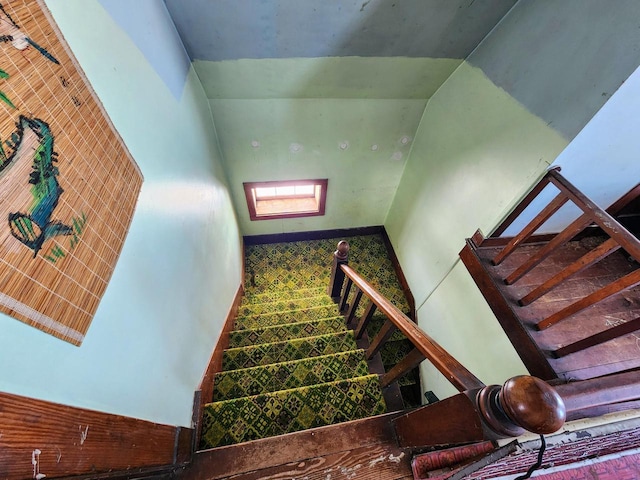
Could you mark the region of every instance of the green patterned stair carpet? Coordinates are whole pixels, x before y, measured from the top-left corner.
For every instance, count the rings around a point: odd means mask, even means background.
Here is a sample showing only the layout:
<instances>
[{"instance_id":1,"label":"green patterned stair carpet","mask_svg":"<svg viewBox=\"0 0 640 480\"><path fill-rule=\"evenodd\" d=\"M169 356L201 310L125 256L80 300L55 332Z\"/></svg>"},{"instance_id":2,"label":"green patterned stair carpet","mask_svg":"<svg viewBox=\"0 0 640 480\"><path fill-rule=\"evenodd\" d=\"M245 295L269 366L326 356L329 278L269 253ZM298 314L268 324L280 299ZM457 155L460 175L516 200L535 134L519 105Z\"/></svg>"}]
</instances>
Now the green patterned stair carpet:
<instances>
[{"instance_id":1,"label":"green patterned stair carpet","mask_svg":"<svg viewBox=\"0 0 640 480\"><path fill-rule=\"evenodd\" d=\"M346 379L353 377L365 376L369 373L362 349L298 360L283 362L269 365L221 372L216 375L215 380L214 401L226 400L281 390L287 390L300 387Z\"/></svg>"},{"instance_id":2,"label":"green patterned stair carpet","mask_svg":"<svg viewBox=\"0 0 640 480\"><path fill-rule=\"evenodd\" d=\"M243 347L227 349L224 353L223 360L223 370L230 370L257 366L324 355L357 349L355 339L352 331L337 333L305 338L287 340L280 342L254 345Z\"/></svg>"},{"instance_id":3,"label":"green patterned stair carpet","mask_svg":"<svg viewBox=\"0 0 640 480\"><path fill-rule=\"evenodd\" d=\"M363 351L357 348L353 332L346 328L344 317L338 315L337 307L326 294L329 279L332 256L339 239L247 246L245 250L245 293L223 357L223 371L215 376L213 398L204 407L200 448L212 448L382 414L386 409L377 375L370 375ZM348 238L353 256L349 263L404 312L408 308L380 234ZM382 354L384 363L397 362L397 358L405 349L406 339L401 335L393 335L392 347ZM379 329L383 321L375 319L370 329Z\"/></svg>"},{"instance_id":4,"label":"green patterned stair carpet","mask_svg":"<svg viewBox=\"0 0 640 480\"><path fill-rule=\"evenodd\" d=\"M203 418L203 435L201 446L207 448L238 443L323 426L385 413L385 407L377 375L366 376L268 393L211 403L206 405Z\"/></svg>"},{"instance_id":5,"label":"green patterned stair carpet","mask_svg":"<svg viewBox=\"0 0 640 480\"><path fill-rule=\"evenodd\" d=\"M297 338L310 337L343 331L347 331L343 316L337 316L331 318L286 324L280 324L264 328L236 330L231 332L229 342L231 347L241 347L264 343L270 343Z\"/></svg>"}]
</instances>

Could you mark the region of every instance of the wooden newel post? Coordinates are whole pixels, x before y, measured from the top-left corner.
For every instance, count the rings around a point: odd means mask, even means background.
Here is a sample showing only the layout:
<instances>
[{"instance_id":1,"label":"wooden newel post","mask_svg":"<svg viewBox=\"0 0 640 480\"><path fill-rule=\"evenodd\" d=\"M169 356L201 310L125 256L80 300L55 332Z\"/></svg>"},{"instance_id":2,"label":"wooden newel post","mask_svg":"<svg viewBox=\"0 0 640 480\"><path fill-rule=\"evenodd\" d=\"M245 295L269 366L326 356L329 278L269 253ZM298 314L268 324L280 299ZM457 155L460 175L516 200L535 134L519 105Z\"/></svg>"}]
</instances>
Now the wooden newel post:
<instances>
[{"instance_id":1,"label":"wooden newel post","mask_svg":"<svg viewBox=\"0 0 640 480\"><path fill-rule=\"evenodd\" d=\"M566 420L566 408L562 399L552 386L540 379L530 376L518 376L510 379L501 387L497 385L486 386L479 391L476 396L477 407L486 426L499 436L515 437L523 434L527 431L539 434L550 434L560 429Z\"/></svg>"},{"instance_id":2,"label":"wooden newel post","mask_svg":"<svg viewBox=\"0 0 640 480\"><path fill-rule=\"evenodd\" d=\"M340 265L349 263L348 262L349 243L343 240L337 244L337 249L334 253L333 258L330 281L328 289L328 293L335 303L339 302L345 276L344 273L340 267Z\"/></svg>"}]
</instances>

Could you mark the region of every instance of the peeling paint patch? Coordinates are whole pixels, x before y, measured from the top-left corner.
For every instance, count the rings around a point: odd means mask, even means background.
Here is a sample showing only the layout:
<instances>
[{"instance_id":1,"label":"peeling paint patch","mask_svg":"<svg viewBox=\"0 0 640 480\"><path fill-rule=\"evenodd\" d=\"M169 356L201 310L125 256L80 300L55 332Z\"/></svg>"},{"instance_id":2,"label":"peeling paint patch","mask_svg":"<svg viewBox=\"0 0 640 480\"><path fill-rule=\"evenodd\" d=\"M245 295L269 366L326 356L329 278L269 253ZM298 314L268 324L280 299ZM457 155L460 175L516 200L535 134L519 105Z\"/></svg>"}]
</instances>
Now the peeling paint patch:
<instances>
[{"instance_id":1,"label":"peeling paint patch","mask_svg":"<svg viewBox=\"0 0 640 480\"><path fill-rule=\"evenodd\" d=\"M369 468L373 467L378 464L385 461L385 456L383 455L374 459L369 462Z\"/></svg>"},{"instance_id":2,"label":"peeling paint patch","mask_svg":"<svg viewBox=\"0 0 640 480\"><path fill-rule=\"evenodd\" d=\"M82 427L82 425L79 426L80 434L80 444L83 445L87 438L88 434L89 426L87 425L83 432Z\"/></svg>"},{"instance_id":3,"label":"peeling paint patch","mask_svg":"<svg viewBox=\"0 0 640 480\"><path fill-rule=\"evenodd\" d=\"M396 463L400 463L401 459L403 458L405 454L404 453L401 453L397 456L392 455L394 454L389 454L388 460L391 462Z\"/></svg>"},{"instance_id":4,"label":"peeling paint patch","mask_svg":"<svg viewBox=\"0 0 640 480\"><path fill-rule=\"evenodd\" d=\"M42 452L38 449L34 449L32 452L32 458L31 462L33 466L33 478L37 480L41 480L46 477L46 475L42 473L40 473L39 461L39 457Z\"/></svg>"},{"instance_id":5,"label":"peeling paint patch","mask_svg":"<svg viewBox=\"0 0 640 480\"><path fill-rule=\"evenodd\" d=\"M351 468L347 467L340 467L340 473L343 475L349 480L356 478L357 474L356 472L361 468L362 468L362 465L358 464Z\"/></svg>"}]
</instances>

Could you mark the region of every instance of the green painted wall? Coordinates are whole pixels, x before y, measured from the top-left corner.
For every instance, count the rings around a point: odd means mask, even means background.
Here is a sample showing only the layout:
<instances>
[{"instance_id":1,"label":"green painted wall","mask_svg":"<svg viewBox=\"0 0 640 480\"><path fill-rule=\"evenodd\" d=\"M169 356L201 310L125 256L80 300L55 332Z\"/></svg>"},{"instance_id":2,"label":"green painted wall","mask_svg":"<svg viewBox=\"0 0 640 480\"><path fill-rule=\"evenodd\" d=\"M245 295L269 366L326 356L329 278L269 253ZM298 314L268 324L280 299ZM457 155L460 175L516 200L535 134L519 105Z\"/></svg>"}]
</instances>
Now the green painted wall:
<instances>
[{"instance_id":1,"label":"green painted wall","mask_svg":"<svg viewBox=\"0 0 640 480\"><path fill-rule=\"evenodd\" d=\"M458 253L477 228L488 234L563 150L613 92L637 66L639 47L637 28L611 19L632 15L637 11L638 2L619 2L622 12L598 1L567 1L559 8L549 2L519 2L469 57L430 99L421 122L397 193L384 223L416 299L420 325L486 383L500 383L513 375L526 371L458 257ZM425 388L442 398L454 391L442 376L426 365L422 370ZM601 39L596 49L591 40L591 34ZM636 46L626 52L620 45ZM597 24L596 33L590 26Z\"/></svg>"},{"instance_id":2,"label":"green painted wall","mask_svg":"<svg viewBox=\"0 0 640 480\"><path fill-rule=\"evenodd\" d=\"M465 241L478 227L487 233L508 211L514 200L520 197L562 150L568 142L487 78L481 70L464 62L429 101L399 187L385 224L415 298L420 326L463 362L470 370L485 382L499 383L514 375L526 371L457 256ZM453 391L443 377L427 375L424 386L442 398Z\"/></svg>"},{"instance_id":3,"label":"green painted wall","mask_svg":"<svg viewBox=\"0 0 640 480\"><path fill-rule=\"evenodd\" d=\"M193 397L240 282L241 262L239 234L216 142L209 105L201 85L193 69L188 74L178 101L128 36L112 20L96 0L47 0L47 4L115 125L146 177L131 228L111 281L81 348L72 346L4 315L0 316L0 363L5 366L0 381L1 391L169 424L190 426ZM147 2L148 8L160 9L157 16L169 18L162 2ZM164 26L155 24L157 35L171 34L171 21Z\"/></svg>"},{"instance_id":4,"label":"green painted wall","mask_svg":"<svg viewBox=\"0 0 640 480\"><path fill-rule=\"evenodd\" d=\"M426 100L344 99L281 99L247 100L211 100L212 109L242 233L246 235L356 227L382 224L397 188L416 128L426 104ZM253 181L329 178L325 216L278 220L250 221L242 182Z\"/></svg>"},{"instance_id":5,"label":"green painted wall","mask_svg":"<svg viewBox=\"0 0 640 480\"><path fill-rule=\"evenodd\" d=\"M195 61L194 65L209 98L242 233L246 235L382 225L398 185L403 167L427 100L460 64L462 60L441 58L421 58L331 57L327 58L296 58L246 59L222 61ZM307 178L329 178L326 216L300 219L249 221L242 182ZM302 146L296 152L292 145ZM348 148L339 148L346 141Z\"/></svg>"},{"instance_id":6,"label":"green painted wall","mask_svg":"<svg viewBox=\"0 0 640 480\"><path fill-rule=\"evenodd\" d=\"M194 65L209 99L335 98L416 99L428 99L460 64L463 60L446 58L364 57L323 57L319 58L244 59L220 61L195 60Z\"/></svg>"}]
</instances>

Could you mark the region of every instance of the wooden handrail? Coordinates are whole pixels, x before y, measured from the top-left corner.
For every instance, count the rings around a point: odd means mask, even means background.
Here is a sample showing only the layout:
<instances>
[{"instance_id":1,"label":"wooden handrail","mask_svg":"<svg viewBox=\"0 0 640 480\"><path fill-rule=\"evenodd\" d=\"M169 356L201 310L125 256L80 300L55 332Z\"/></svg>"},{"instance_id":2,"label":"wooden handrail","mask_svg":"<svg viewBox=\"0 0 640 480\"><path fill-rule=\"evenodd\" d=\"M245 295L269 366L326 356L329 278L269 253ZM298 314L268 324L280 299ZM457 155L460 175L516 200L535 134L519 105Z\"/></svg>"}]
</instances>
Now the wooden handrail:
<instances>
[{"instance_id":1,"label":"wooden handrail","mask_svg":"<svg viewBox=\"0 0 640 480\"><path fill-rule=\"evenodd\" d=\"M361 292L370 299L373 304L392 322L395 327L401 331L419 352L435 366L459 392L483 387L484 383L475 376L448 352L423 331L402 312L348 265L342 264L341 268L345 274Z\"/></svg>"},{"instance_id":2,"label":"wooden handrail","mask_svg":"<svg viewBox=\"0 0 640 480\"><path fill-rule=\"evenodd\" d=\"M520 306L527 306L572 276L598 262L622 247L630 257L640 262L640 241L612 216L581 192L570 182L560 174L557 167L548 170L539 182L497 229L495 233L500 234L521 214L548 184L553 185L561 192L490 260L493 265L498 265L516 250L518 246L526 241L564 204L569 201L582 211L581 215L561 231L553 236L548 242L502 278L505 284L513 285L556 251L589 226L594 225L607 235L609 239L530 291L517 300ZM536 328L540 330L550 327L610 297L640 284L640 270L636 270L606 285L558 311L549 315L537 322ZM619 211L623 204L629 204L632 193L637 193L639 189L633 189L625 197L624 201L616 202L611 211ZM592 340L573 344L577 348L587 348L596 344L600 337L590 337ZM558 351L553 354L560 357L562 352Z\"/></svg>"},{"instance_id":3,"label":"wooden handrail","mask_svg":"<svg viewBox=\"0 0 640 480\"><path fill-rule=\"evenodd\" d=\"M584 213L584 218L588 223L595 223L619 245L633 257L636 261L640 261L640 241L620 224L616 219L581 192L561 174L559 167L551 167L535 186L497 228L491 236L498 237L505 231L545 188L549 184L553 184L562 192L535 218L504 248L494 260L493 264L498 264L514 250L516 246L530 237L541 224L549 218L565 201L569 200ZM571 237L583 229L584 225L578 225L578 232L573 232Z\"/></svg>"},{"instance_id":4,"label":"wooden handrail","mask_svg":"<svg viewBox=\"0 0 640 480\"><path fill-rule=\"evenodd\" d=\"M355 336L359 339L375 311L379 310L387 319L365 353L367 360L374 356L396 330L401 331L414 347L399 363L381 377L380 383L383 388L389 385L426 359L460 392L449 399L408 412L394 420L397 435L401 445L408 446L447 443L458 441L470 441L520 435L526 430L537 433L552 433L561 427L565 420L565 407L562 399L549 384L535 377L521 376L510 379L502 386L496 385L487 386L425 332L353 269L346 264L346 255L342 255L342 262L334 264L347 279L339 303L341 312L345 314L347 323L351 325L361 300L364 296L369 300L355 328ZM447 423L445 436L433 435L432 429L425 429L424 425L433 425L434 421ZM336 291L343 285L334 283L339 276L332 272L330 290ZM459 434L469 428L469 421L474 423L471 433ZM349 293L355 286L355 290L349 306ZM345 242L340 242L344 250L349 250Z\"/></svg>"}]
</instances>

